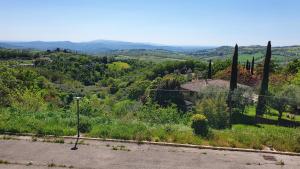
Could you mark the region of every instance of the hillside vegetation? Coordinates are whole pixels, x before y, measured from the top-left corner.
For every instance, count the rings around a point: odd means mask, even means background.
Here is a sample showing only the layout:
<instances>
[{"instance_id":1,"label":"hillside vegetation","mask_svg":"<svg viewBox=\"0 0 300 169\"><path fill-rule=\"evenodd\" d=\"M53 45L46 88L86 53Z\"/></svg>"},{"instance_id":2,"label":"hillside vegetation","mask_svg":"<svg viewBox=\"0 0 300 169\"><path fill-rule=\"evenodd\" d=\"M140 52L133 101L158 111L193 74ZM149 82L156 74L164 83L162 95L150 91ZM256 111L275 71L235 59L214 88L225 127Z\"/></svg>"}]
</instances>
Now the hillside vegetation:
<instances>
[{"instance_id":1,"label":"hillside vegetation","mask_svg":"<svg viewBox=\"0 0 300 169\"><path fill-rule=\"evenodd\" d=\"M229 88L210 86L198 92L182 90L181 85L199 79L206 79L210 71L213 79L230 80L231 60L225 59L212 60L211 71L206 60L200 59L201 54L181 59L181 54L173 53L180 60L161 60L157 62L155 57L161 57L154 51L150 54L154 59L138 59L139 55L129 58L123 57L129 53L115 55L95 56L75 53L65 49L43 51L29 50L0 49L0 133L10 132L15 133L30 133L46 135L76 135L76 104L74 97L80 97L80 131L83 135L95 137L142 140L238 147L261 149L269 148L284 151L300 152L300 121L298 108L300 100L300 60L294 59L287 64L280 64L272 62L270 68L270 77L267 110L259 119L255 117L255 99L260 88L264 65L256 59L253 73L241 63L237 66L239 71L237 79L239 83L250 87L238 89L232 94L233 108L230 113L227 101ZM298 48L286 49L287 55L292 58L298 57ZM263 56L266 49L257 46L254 53L248 53L250 58L259 50ZM195 98L195 102L190 103L186 101L191 97ZM273 48L273 54L277 56L277 48ZM232 55L229 47L228 52L222 55ZM140 53L147 57L147 50ZM244 47L240 52L243 59ZM166 58L174 58L166 53Z\"/></svg>"}]
</instances>

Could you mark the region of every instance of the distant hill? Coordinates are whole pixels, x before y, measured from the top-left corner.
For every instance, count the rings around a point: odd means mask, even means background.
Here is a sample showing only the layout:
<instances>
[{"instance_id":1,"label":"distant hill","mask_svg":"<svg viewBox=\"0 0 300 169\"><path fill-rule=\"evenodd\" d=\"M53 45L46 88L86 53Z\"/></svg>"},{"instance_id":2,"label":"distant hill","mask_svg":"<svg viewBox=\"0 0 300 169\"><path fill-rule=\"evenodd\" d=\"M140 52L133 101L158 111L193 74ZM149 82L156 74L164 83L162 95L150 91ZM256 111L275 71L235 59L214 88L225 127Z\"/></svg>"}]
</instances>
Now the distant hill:
<instances>
[{"instance_id":1,"label":"distant hill","mask_svg":"<svg viewBox=\"0 0 300 169\"><path fill-rule=\"evenodd\" d=\"M220 46L222 47L207 49L202 49L197 51L191 52L190 53L191 55L198 56L220 56L220 57L233 54L234 48L235 47L227 46ZM285 46L283 47L272 47L272 51L274 55L282 55L295 56L298 54L300 54L300 46ZM266 52L266 47L264 46L242 46L240 47L239 48L239 53L244 54L251 54L262 53Z\"/></svg>"},{"instance_id":2,"label":"distant hill","mask_svg":"<svg viewBox=\"0 0 300 169\"><path fill-rule=\"evenodd\" d=\"M201 46L197 47L191 46L172 46L155 44L118 41L106 40L94 40L96 41L84 42L56 41L48 42L42 41L20 42L0 42L0 48L20 49L51 50L58 48L70 50L88 54L92 54L100 56L117 56L120 58L132 58L146 60L150 60L159 62L165 60L182 60L190 58L205 59L203 60L226 59L232 57L234 49L232 46L225 46L217 47ZM298 58L300 59L300 46L284 46L282 47L272 47L272 60L283 64ZM239 62L246 62L247 60L251 61L253 56L256 62L260 62L263 61L266 51L266 47L257 45L258 46L239 46Z\"/></svg>"},{"instance_id":3,"label":"distant hill","mask_svg":"<svg viewBox=\"0 0 300 169\"><path fill-rule=\"evenodd\" d=\"M6 48L23 49L52 50L56 48L59 48L68 49L80 52L91 54L96 54L110 51L115 50L127 50L136 49L155 50L159 49L164 50L180 52L191 52L203 49L210 48L212 47L204 47L182 46L174 46L160 45L143 43L125 42L121 41L101 40L95 40L97 41L83 42L58 41L47 42L43 41L20 42L0 42L0 47Z\"/></svg>"},{"instance_id":4,"label":"distant hill","mask_svg":"<svg viewBox=\"0 0 300 169\"><path fill-rule=\"evenodd\" d=\"M206 59L222 59L231 58L233 54L234 48L235 47L227 46L221 46L221 47L206 49L202 49L197 51L187 52L188 55L199 58ZM272 60L279 62L286 62L290 61L294 59L300 58L300 46L284 46L282 47L272 47ZM239 49L239 61L244 62L247 60L251 61L253 56L254 57L256 61L262 61L266 53L266 47L257 45L258 46L240 46Z\"/></svg>"}]
</instances>

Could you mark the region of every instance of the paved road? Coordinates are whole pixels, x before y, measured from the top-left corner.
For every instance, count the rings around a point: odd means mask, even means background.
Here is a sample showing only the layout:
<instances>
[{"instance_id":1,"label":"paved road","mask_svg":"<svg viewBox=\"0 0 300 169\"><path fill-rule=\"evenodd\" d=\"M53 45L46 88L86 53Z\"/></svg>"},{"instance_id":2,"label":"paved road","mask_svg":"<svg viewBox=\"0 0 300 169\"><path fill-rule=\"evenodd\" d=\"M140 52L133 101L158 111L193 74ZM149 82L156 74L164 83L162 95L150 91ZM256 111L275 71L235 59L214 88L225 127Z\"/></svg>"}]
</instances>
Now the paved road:
<instances>
[{"instance_id":1,"label":"paved road","mask_svg":"<svg viewBox=\"0 0 300 169\"><path fill-rule=\"evenodd\" d=\"M268 154L210 150L191 148L169 147L153 145L142 145L123 143L92 141L84 141L84 143L79 145L79 149L75 151L69 149L72 147L71 140L65 140L63 144L58 143L42 142L46 140L37 139L37 141L30 138L27 140L8 140L4 139L0 140L0 169L29 169L58 168L105 169L300 169L300 157L296 156L274 155Z\"/></svg>"}]
</instances>

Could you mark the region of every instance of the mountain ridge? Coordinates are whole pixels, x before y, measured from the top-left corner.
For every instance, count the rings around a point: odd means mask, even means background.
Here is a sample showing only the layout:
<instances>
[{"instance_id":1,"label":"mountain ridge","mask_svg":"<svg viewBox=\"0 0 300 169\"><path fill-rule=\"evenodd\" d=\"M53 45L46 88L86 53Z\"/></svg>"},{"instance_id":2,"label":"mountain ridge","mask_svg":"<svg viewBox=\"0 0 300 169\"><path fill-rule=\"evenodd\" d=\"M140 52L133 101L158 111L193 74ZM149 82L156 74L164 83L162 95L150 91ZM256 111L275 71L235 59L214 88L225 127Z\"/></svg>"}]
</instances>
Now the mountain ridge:
<instances>
[{"instance_id":1,"label":"mountain ridge","mask_svg":"<svg viewBox=\"0 0 300 169\"><path fill-rule=\"evenodd\" d=\"M119 50L142 49L147 49L149 50L160 49L179 52L190 52L205 49L214 48L207 46L177 46L167 45L155 44L135 42L118 41L112 40L93 40L95 41L82 42L60 41L0 41L0 47L8 48L23 49L27 49L48 50L52 50L56 48L60 48L67 49L91 54L95 54L108 51L115 50Z\"/></svg>"}]
</instances>

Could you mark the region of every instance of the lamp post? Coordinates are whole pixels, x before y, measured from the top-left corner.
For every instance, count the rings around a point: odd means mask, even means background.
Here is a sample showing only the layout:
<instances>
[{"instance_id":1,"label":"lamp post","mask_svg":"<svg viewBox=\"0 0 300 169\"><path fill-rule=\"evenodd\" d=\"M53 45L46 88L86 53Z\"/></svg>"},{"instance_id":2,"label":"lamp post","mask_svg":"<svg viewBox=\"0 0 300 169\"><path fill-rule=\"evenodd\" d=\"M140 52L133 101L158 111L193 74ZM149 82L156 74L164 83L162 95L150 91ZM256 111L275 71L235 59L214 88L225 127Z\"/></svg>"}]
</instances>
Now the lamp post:
<instances>
[{"instance_id":1,"label":"lamp post","mask_svg":"<svg viewBox=\"0 0 300 169\"><path fill-rule=\"evenodd\" d=\"M78 149L77 146L80 135L79 128L79 99L80 101L81 97L74 97L74 100L76 100L77 108L77 137L74 147L71 148L71 150L77 150Z\"/></svg>"}]
</instances>

